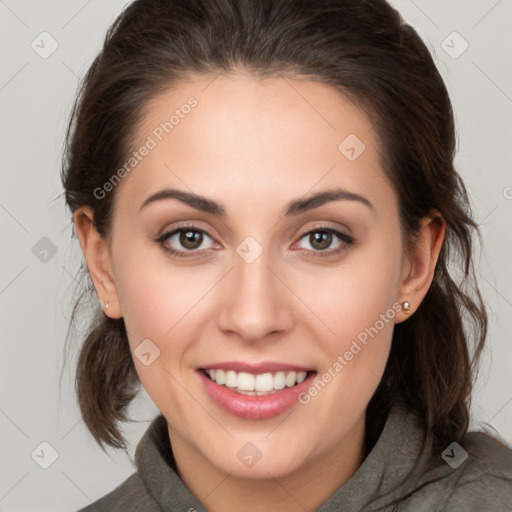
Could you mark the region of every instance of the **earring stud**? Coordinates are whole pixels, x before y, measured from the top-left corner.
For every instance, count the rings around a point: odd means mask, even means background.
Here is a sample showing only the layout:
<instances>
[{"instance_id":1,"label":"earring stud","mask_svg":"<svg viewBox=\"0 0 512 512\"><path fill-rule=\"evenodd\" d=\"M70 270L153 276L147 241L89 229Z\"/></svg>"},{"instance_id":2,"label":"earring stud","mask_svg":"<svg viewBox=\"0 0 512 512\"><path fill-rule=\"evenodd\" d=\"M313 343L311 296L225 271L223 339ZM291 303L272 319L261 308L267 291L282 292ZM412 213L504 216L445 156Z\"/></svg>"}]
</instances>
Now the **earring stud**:
<instances>
[{"instance_id":1,"label":"earring stud","mask_svg":"<svg viewBox=\"0 0 512 512\"><path fill-rule=\"evenodd\" d=\"M104 309L109 309L109 300L106 300L104 305Z\"/></svg>"},{"instance_id":2,"label":"earring stud","mask_svg":"<svg viewBox=\"0 0 512 512\"><path fill-rule=\"evenodd\" d=\"M405 313L408 314L411 308L411 306L409 302L407 301L405 301L401 303L402 308Z\"/></svg>"}]
</instances>

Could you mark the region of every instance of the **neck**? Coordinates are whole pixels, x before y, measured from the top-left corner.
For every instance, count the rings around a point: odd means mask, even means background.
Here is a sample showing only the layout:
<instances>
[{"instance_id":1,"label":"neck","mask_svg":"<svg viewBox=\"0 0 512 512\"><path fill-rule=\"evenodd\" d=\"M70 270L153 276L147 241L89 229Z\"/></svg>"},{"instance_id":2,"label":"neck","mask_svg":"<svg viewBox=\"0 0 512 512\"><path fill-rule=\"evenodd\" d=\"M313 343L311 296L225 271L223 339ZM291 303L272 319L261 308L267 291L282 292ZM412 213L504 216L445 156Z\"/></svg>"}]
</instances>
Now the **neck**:
<instances>
[{"instance_id":1,"label":"neck","mask_svg":"<svg viewBox=\"0 0 512 512\"><path fill-rule=\"evenodd\" d=\"M267 470L268 478L243 478L222 471L206 459L175 432L169 431L171 442L179 476L189 489L210 512L266 512L270 510L278 510L282 512L296 512L306 510L315 510L322 504L357 471L364 458L364 444L365 424L364 415L338 445L314 459L310 459L292 472L282 476L275 477Z\"/></svg>"}]
</instances>

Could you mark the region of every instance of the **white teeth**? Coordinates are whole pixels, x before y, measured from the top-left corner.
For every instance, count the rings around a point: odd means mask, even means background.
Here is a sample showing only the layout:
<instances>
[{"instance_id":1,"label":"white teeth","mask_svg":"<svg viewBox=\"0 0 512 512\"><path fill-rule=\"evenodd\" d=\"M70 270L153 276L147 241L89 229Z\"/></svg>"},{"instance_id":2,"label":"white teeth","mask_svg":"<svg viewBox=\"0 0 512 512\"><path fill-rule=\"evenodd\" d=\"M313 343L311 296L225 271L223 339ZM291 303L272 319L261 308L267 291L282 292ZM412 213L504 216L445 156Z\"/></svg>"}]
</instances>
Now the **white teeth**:
<instances>
[{"instance_id":1,"label":"white teeth","mask_svg":"<svg viewBox=\"0 0 512 512\"><path fill-rule=\"evenodd\" d=\"M226 373L225 385L228 387L237 387L237 374L235 371L229 370Z\"/></svg>"},{"instance_id":2,"label":"white teeth","mask_svg":"<svg viewBox=\"0 0 512 512\"><path fill-rule=\"evenodd\" d=\"M245 372L236 372L232 370L211 369L206 372L210 377L210 379L220 385L225 385L226 387L233 388L238 392L247 395L265 395L269 393L299 384L305 380L307 376L307 372L301 372L289 371L291 372L279 371L274 373L265 373L256 375Z\"/></svg>"},{"instance_id":3,"label":"white teeth","mask_svg":"<svg viewBox=\"0 0 512 512\"><path fill-rule=\"evenodd\" d=\"M256 375L255 384L255 391L271 391L274 387L273 377L271 373L267 373L261 374Z\"/></svg>"},{"instance_id":4,"label":"white teeth","mask_svg":"<svg viewBox=\"0 0 512 512\"><path fill-rule=\"evenodd\" d=\"M287 387L292 387L296 382L297 373L295 372L289 372L286 376L285 382Z\"/></svg>"},{"instance_id":5,"label":"white teeth","mask_svg":"<svg viewBox=\"0 0 512 512\"><path fill-rule=\"evenodd\" d=\"M297 374L297 384L299 384L304 381L307 375L307 372L300 372L298 373Z\"/></svg>"},{"instance_id":6,"label":"white teeth","mask_svg":"<svg viewBox=\"0 0 512 512\"><path fill-rule=\"evenodd\" d=\"M239 390L248 391L254 391L255 387L255 379L254 375L243 372L239 372L237 379L237 386L236 386Z\"/></svg>"},{"instance_id":7,"label":"white teeth","mask_svg":"<svg viewBox=\"0 0 512 512\"><path fill-rule=\"evenodd\" d=\"M283 389L286 385L286 375L284 371L278 371L274 376L274 389L278 390Z\"/></svg>"},{"instance_id":8,"label":"white teeth","mask_svg":"<svg viewBox=\"0 0 512 512\"><path fill-rule=\"evenodd\" d=\"M226 378L224 370L218 369L216 370L210 370L210 375L211 379L217 382L217 384L221 385L225 384Z\"/></svg>"}]
</instances>

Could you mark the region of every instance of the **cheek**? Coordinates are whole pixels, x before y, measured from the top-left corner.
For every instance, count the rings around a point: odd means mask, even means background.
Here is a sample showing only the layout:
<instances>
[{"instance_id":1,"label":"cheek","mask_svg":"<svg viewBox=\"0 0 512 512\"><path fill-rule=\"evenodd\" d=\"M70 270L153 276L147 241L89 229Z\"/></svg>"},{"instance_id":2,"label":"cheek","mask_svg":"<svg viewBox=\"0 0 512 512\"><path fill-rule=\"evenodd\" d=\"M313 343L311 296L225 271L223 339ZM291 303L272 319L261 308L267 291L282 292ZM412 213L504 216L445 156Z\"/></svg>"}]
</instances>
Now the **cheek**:
<instances>
[{"instance_id":1,"label":"cheek","mask_svg":"<svg viewBox=\"0 0 512 512\"><path fill-rule=\"evenodd\" d=\"M393 308L396 298L400 274L399 255L390 254L388 258L381 256L374 261L374 256L366 259L362 256L334 271L321 275L313 275L303 282L304 292L309 289L307 303L311 310L319 313L318 315L328 328L326 340L332 339L332 343L337 344L341 341L346 342L356 337L377 322L382 314L387 315L385 325L392 324L396 312ZM382 328L383 333L389 337L390 329ZM379 321L378 327L382 327Z\"/></svg>"},{"instance_id":2,"label":"cheek","mask_svg":"<svg viewBox=\"0 0 512 512\"><path fill-rule=\"evenodd\" d=\"M130 242L130 250L122 251L124 240L119 240L118 249L113 261L118 298L126 327L132 351L145 339L150 339L161 351L169 332L185 312L184 305L187 301L187 288L180 283L178 271L161 264L165 261L152 249L137 243Z\"/></svg>"},{"instance_id":3,"label":"cheek","mask_svg":"<svg viewBox=\"0 0 512 512\"><path fill-rule=\"evenodd\" d=\"M372 243L362 248L335 271L330 273L320 282L317 279L316 288L312 287L313 281L307 284L310 290L318 290L310 298L311 309L318 312L324 324L328 326L329 330L323 329L322 344L327 356L324 370L336 374L336 383L332 388L343 394L349 389L358 391L350 394L352 398L365 396L370 397L381 378L388 358L396 314L399 307L396 301L400 278L402 254L398 232L396 237L383 236L374 238Z\"/></svg>"},{"instance_id":4,"label":"cheek","mask_svg":"<svg viewBox=\"0 0 512 512\"><path fill-rule=\"evenodd\" d=\"M115 262L117 288L121 309L136 370L143 387L159 410L181 411L183 406L183 387L182 376L179 368L187 355L191 314L191 310L204 292L196 286L190 286L190 282L179 269L173 269L165 263L165 259L147 255L151 252L146 249L137 251L132 247L131 251L118 258ZM149 355L145 360L143 353Z\"/></svg>"},{"instance_id":5,"label":"cheek","mask_svg":"<svg viewBox=\"0 0 512 512\"><path fill-rule=\"evenodd\" d=\"M145 339L150 339L158 348L163 356L172 349L172 357L161 358L160 363L166 359L166 366L178 364L182 356L188 349L189 339L194 338L194 330L199 324L198 319L202 314L206 296L215 285L219 277L206 267L200 269L192 267L181 267L170 264L163 253L142 246L138 249L132 245L131 250L121 255L114 261L116 282L119 300L132 351Z\"/></svg>"},{"instance_id":6,"label":"cheek","mask_svg":"<svg viewBox=\"0 0 512 512\"><path fill-rule=\"evenodd\" d=\"M345 268L338 280L332 280L319 292L316 306L322 313L322 321L329 326L332 333L322 329L323 335L317 334L317 338L325 356L317 380L301 398L302 403L311 405L311 416L317 418L318 423L332 426L324 433L326 439L331 439L342 434L352 420L362 414L380 382L389 356L395 317L397 310L394 294L397 280L397 271L392 264L373 268ZM332 428L334 417L344 418L337 428Z\"/></svg>"},{"instance_id":7,"label":"cheek","mask_svg":"<svg viewBox=\"0 0 512 512\"><path fill-rule=\"evenodd\" d=\"M178 304L175 295L171 293L164 293L165 287L165 278L155 279L151 270L139 270L135 272L131 272L131 276L121 277L121 284L118 288L120 305L132 348L143 339L148 338L158 344L165 332L171 328L173 323L173 311L176 311Z\"/></svg>"}]
</instances>

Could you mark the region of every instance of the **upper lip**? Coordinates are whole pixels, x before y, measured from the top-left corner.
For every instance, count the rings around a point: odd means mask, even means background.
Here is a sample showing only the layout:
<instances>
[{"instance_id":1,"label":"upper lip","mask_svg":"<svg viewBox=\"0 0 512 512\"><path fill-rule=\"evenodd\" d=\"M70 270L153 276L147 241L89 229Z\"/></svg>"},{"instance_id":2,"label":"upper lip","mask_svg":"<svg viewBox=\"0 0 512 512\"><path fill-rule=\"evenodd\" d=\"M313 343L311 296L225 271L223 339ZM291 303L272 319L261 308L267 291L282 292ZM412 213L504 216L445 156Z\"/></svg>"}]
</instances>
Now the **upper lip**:
<instances>
[{"instance_id":1,"label":"upper lip","mask_svg":"<svg viewBox=\"0 0 512 512\"><path fill-rule=\"evenodd\" d=\"M314 369L298 365L278 362L271 361L267 362L261 362L256 364L239 361L227 361L225 362L221 362L209 364L205 366L200 367L200 369L205 370L213 369L232 370L236 372L244 372L252 374L275 373L273 372L284 371L309 372L314 371Z\"/></svg>"}]
</instances>

